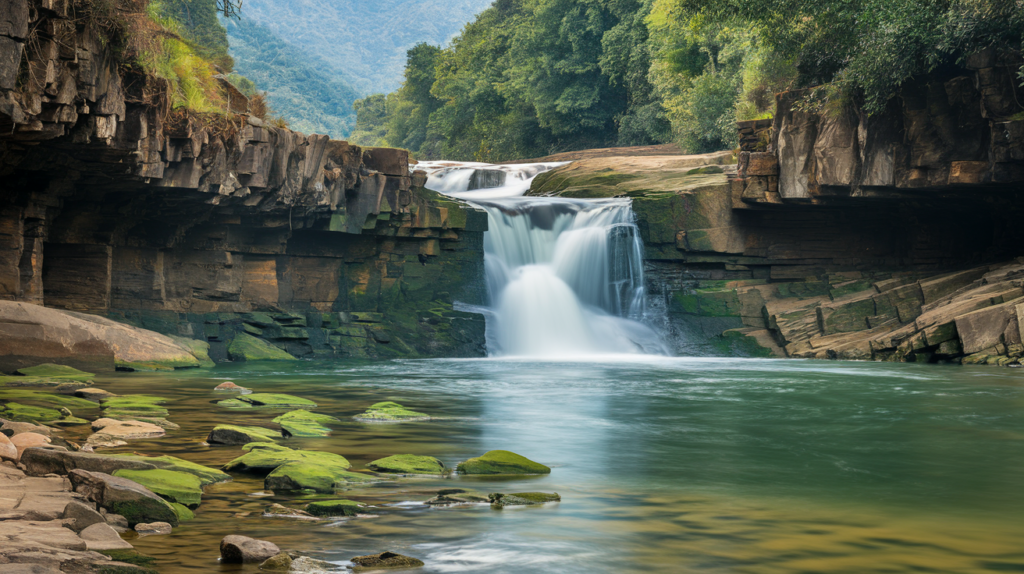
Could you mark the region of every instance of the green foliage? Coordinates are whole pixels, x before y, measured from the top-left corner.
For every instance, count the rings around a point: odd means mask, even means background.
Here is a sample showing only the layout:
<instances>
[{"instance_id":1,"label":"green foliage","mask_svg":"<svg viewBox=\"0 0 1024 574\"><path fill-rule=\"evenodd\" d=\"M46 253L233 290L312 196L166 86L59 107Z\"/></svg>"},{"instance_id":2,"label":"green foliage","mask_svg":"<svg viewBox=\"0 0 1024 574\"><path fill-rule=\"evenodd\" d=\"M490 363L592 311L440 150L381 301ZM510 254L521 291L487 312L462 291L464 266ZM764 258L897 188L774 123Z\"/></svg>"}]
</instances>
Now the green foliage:
<instances>
[{"instance_id":1,"label":"green foliage","mask_svg":"<svg viewBox=\"0 0 1024 574\"><path fill-rule=\"evenodd\" d=\"M385 124L387 112L386 104L387 100L387 94L374 94L356 101L353 105L356 115L356 125L348 140L358 145L370 147L378 147L382 145L387 131Z\"/></svg>"},{"instance_id":2,"label":"green foliage","mask_svg":"<svg viewBox=\"0 0 1024 574\"><path fill-rule=\"evenodd\" d=\"M216 0L152 0L151 8L163 19L170 19L180 24L179 30L182 37L190 42L200 56L209 61L226 73L233 69L233 61L228 52L228 39L226 30L218 20L218 13L223 11Z\"/></svg>"}]
</instances>

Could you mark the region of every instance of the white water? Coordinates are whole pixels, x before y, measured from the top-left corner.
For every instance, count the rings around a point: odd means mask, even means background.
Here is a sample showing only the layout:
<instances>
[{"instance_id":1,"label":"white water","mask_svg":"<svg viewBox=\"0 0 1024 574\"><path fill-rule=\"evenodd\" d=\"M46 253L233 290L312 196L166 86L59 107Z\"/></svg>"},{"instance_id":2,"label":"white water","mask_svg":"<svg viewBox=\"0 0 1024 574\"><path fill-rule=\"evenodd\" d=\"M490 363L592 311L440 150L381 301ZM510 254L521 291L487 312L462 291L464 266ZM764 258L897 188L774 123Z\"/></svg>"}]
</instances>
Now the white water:
<instances>
[{"instance_id":1,"label":"white water","mask_svg":"<svg viewBox=\"0 0 1024 574\"><path fill-rule=\"evenodd\" d=\"M657 334L641 322L645 311L641 240L636 229L630 199L585 200L523 197L535 175L563 164L488 165L434 162L417 164L414 169L428 169L428 188L469 201L488 212L489 229L485 236L485 261L489 298L488 352L493 356L557 357L620 353L669 354ZM502 183L496 187L477 187Z\"/></svg>"}]
</instances>

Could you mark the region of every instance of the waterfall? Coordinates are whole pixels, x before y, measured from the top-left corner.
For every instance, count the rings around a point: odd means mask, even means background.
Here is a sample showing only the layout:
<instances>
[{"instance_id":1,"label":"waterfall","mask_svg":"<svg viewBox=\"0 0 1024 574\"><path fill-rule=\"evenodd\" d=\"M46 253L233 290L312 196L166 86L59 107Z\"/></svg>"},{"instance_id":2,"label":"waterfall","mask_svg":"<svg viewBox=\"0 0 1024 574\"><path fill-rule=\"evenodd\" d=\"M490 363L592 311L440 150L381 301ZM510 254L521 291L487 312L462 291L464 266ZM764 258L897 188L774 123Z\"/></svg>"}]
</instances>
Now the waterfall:
<instances>
[{"instance_id":1,"label":"waterfall","mask_svg":"<svg viewBox=\"0 0 1024 574\"><path fill-rule=\"evenodd\" d=\"M529 164L500 166L446 162L416 164L415 168L428 170L427 188L467 200L488 213L490 227L484 238L486 278L489 296L489 354L496 356L542 356L555 357L623 353L669 354L659 336L643 322L645 310L642 246L629 199L588 200L522 197L536 175L563 164Z\"/></svg>"}]
</instances>

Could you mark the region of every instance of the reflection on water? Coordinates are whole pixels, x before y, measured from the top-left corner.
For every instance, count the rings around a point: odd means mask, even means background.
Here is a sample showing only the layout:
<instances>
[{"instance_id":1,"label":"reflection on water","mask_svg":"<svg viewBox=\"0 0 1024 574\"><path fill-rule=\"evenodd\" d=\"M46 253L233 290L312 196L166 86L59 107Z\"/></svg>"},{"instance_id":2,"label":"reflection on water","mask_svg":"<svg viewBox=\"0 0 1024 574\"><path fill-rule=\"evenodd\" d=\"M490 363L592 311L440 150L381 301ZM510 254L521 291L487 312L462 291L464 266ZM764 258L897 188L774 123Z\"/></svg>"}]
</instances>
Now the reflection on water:
<instances>
[{"instance_id":1,"label":"reflection on water","mask_svg":"<svg viewBox=\"0 0 1024 574\"><path fill-rule=\"evenodd\" d=\"M314 495L255 497L263 481L244 477L209 488L195 519L168 535L135 540L139 550L160 558L160 572L257 571L254 566L219 566L218 540L229 532L267 538L282 546L340 563L355 555L391 550L424 558L427 572L918 572L1024 571L1024 373L1010 369L800 361L646 358L632 356L600 363L475 360L398 361L383 363L333 362L238 366L169 374L117 374L97 382L116 393L149 392L170 397L171 420L183 427L161 440L135 442L120 451L165 452L210 465L220 465L241 453L237 447L205 447L200 443L214 423L266 423L275 415L257 410L224 412L211 404L221 397L210 390L225 379L263 391L287 392L318 400L321 412L345 419L329 439L289 439L288 445L342 453L358 468L388 454L412 453L438 456L447 466L490 449L510 449L553 467L552 475L525 479L416 479L345 490L344 497L382 506L380 517L314 524L259 517L263 508L273 502L296 506ZM493 510L487 505L440 509L418 505L438 489L455 486L488 491L557 491L564 501L539 508ZM355 423L350 417L379 400L393 400L449 420L393 425Z\"/></svg>"}]
</instances>

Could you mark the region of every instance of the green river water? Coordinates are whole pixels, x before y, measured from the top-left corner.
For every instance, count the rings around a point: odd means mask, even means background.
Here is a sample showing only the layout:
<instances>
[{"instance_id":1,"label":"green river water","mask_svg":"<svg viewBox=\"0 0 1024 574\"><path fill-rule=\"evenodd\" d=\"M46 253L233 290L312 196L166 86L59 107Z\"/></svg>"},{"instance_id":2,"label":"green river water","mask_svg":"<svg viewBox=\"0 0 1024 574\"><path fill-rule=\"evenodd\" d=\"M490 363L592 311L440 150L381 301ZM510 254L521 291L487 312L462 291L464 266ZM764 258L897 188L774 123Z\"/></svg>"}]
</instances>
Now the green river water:
<instances>
[{"instance_id":1,"label":"green river water","mask_svg":"<svg viewBox=\"0 0 1024 574\"><path fill-rule=\"evenodd\" d=\"M298 508L314 495L253 496L263 490L262 479L240 475L232 482L209 486L197 516L170 534L133 540L138 550L156 557L161 573L257 571L256 567L219 565L218 542L225 534L236 533L273 541L281 547L342 564L353 556L390 550L424 559L424 572L551 573L696 572L1024 572L1024 369L876 363L635 357L603 362L558 362L502 360L333 361L219 366L213 369L164 373L119 373L97 379L98 386L119 394L144 392L169 397L170 420L182 426L161 439L134 442L116 452L164 453L218 466L241 454L240 447L207 447L202 441L215 423L267 424L279 411L229 411L212 404L226 396L211 389L226 379L258 391L290 393L318 401L321 412L344 419L329 438L288 439L285 445L341 453L359 470L376 458L405 453L437 456L448 466L491 449L509 449L552 467L550 476L521 479L407 479L344 491L340 496L379 506L379 517L316 523L260 517L262 509L274 501ZM558 491L563 502L536 507L495 510L485 505L433 509L422 504L438 489L456 487L495 492ZM351 419L372 403L388 399L448 420L395 424L362 424Z\"/></svg>"}]
</instances>

